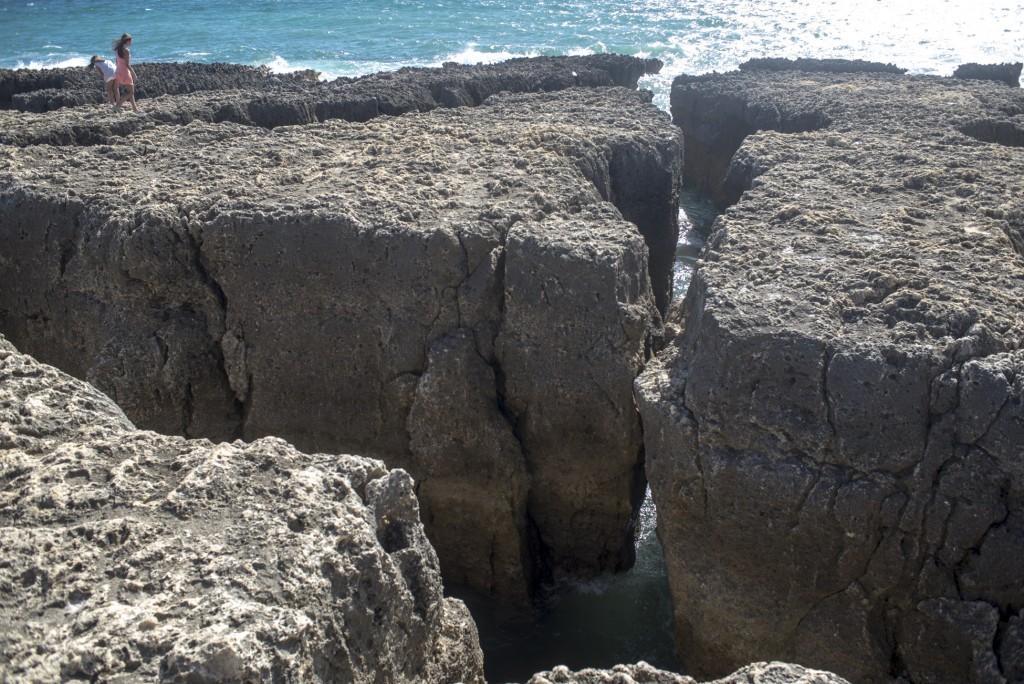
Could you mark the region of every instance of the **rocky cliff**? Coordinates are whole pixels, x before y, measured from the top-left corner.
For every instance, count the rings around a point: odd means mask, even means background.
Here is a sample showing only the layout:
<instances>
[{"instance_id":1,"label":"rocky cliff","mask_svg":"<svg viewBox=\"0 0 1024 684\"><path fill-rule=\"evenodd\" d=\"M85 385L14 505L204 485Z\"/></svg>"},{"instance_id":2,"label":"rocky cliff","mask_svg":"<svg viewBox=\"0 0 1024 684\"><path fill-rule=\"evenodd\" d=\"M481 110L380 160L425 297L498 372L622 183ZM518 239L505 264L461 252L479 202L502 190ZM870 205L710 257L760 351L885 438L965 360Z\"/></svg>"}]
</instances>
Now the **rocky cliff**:
<instances>
[{"instance_id":1,"label":"rocky cliff","mask_svg":"<svg viewBox=\"0 0 1024 684\"><path fill-rule=\"evenodd\" d=\"M0 336L0 542L4 550L0 571L0 677L5 681L223 681L482 682L482 659L474 623L461 602L443 597L437 558L424 534L410 476L374 460L348 455L302 454L280 439L215 444L137 430L114 403L90 386L22 354Z\"/></svg>"},{"instance_id":2,"label":"rocky cliff","mask_svg":"<svg viewBox=\"0 0 1024 684\"><path fill-rule=\"evenodd\" d=\"M1024 681L1024 185L1024 96L1020 89L974 81L886 74L746 70L675 81L672 112L688 135L705 135L705 146L692 159L687 146L687 169L732 205L714 226L683 305L671 322L682 332L637 381L650 481L675 604L677 638L683 661L697 672L720 674L752 660L779 658L828 669L857 682Z\"/></svg>"},{"instance_id":3,"label":"rocky cliff","mask_svg":"<svg viewBox=\"0 0 1024 684\"><path fill-rule=\"evenodd\" d=\"M478 107L268 128L267 118L245 118L272 105L294 112L295 102L244 89L147 99L145 116L116 115L104 107L73 107L43 114L1 111L0 330L24 350L94 384L113 398L137 425L164 433L218 439L281 437L305 451L354 452L375 456L414 475L423 518L448 580L518 601L541 579L593 574L632 563L632 526L644 484L640 422L631 388L661 330L657 303L668 299L682 158L679 132L643 93L621 88L573 88L553 93L494 96ZM402 93L428 92L444 73L468 93L500 87L527 71L516 65L507 80L490 80L496 69L456 68L394 75L393 99L425 103ZM541 61L530 87L566 87L590 73L636 81L644 61ZM318 111L329 97L299 103L307 112ZM546 65L556 63L570 81L554 79ZM382 113L380 94L368 113Z\"/></svg>"},{"instance_id":4,"label":"rocky cliff","mask_svg":"<svg viewBox=\"0 0 1024 684\"><path fill-rule=\"evenodd\" d=\"M92 116L82 116L82 110L65 118L8 116L0 130L0 143L21 146L39 144L68 145L98 145L129 136L156 123L185 125L192 121L231 122L268 128L336 119L363 122L379 116L391 116L451 107L478 106L489 97L501 93L551 92L580 87L622 87L635 89L640 76L661 70L659 61L608 54L582 57L543 57L511 60L495 65L447 65L441 69L408 69L322 83L303 74L274 75L264 69L225 64L148 64L144 66L147 85L140 97L159 97L145 104L148 119L98 116L102 109L92 108ZM612 167L596 178L591 165L581 167L606 199L614 202L626 219L636 224L650 246L650 271L656 302L663 312L668 304L676 235L676 214L672 199L679 191L665 180L631 173L633 161L621 146L603 166ZM42 111L101 102L103 95L94 77L77 69L0 70L0 110L7 96L20 111ZM24 105L27 101L43 102L37 106ZM682 163L668 158L665 163Z\"/></svg>"}]
</instances>

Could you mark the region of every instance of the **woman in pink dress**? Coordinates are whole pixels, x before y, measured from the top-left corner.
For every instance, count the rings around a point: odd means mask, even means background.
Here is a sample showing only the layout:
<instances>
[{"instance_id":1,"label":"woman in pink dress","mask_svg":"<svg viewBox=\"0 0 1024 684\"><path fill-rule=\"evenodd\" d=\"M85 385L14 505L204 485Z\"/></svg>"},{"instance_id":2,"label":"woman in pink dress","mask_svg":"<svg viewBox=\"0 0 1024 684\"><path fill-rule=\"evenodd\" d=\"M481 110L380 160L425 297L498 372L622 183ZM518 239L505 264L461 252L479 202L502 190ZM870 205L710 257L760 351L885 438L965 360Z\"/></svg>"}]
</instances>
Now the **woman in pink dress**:
<instances>
[{"instance_id":1,"label":"woman in pink dress","mask_svg":"<svg viewBox=\"0 0 1024 684\"><path fill-rule=\"evenodd\" d=\"M132 43L132 36L125 32L118 40L114 41L113 46L116 58L115 82L120 86L124 86L126 92L117 102L114 106L118 108L129 100L134 111L139 112L135 99L134 83L138 79L130 62L130 47Z\"/></svg>"}]
</instances>

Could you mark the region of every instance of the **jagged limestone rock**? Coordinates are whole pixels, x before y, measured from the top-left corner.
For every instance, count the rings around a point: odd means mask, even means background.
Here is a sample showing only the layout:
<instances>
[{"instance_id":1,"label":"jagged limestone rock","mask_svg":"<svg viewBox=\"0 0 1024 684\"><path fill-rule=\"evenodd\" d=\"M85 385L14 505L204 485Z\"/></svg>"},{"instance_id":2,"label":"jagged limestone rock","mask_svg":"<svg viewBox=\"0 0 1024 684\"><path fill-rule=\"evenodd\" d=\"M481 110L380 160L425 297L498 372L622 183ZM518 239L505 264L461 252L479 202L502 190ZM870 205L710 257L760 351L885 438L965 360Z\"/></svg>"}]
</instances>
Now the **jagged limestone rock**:
<instances>
[{"instance_id":1,"label":"jagged limestone rock","mask_svg":"<svg viewBox=\"0 0 1024 684\"><path fill-rule=\"evenodd\" d=\"M633 557L632 528L643 487L641 430L631 385L661 333L657 303L669 298L681 167L680 134L645 94L621 88L573 88L555 93L494 96L478 107L272 129L186 116L217 100L253 98L250 91L153 98L129 127L105 111L70 107L42 115L0 111L10 145L1 147L0 210L11 219L0 225L0 329L24 349L107 392L138 425L161 432L219 439L281 437L305 451L362 452L408 470L417 481L428 531L453 575L483 591L523 601L539 580L593 574L630 566ZM548 74L543 61L532 73L527 62L507 68L516 77ZM571 62L611 79L606 60ZM391 78L396 84L422 83L430 69ZM446 79L480 77L474 70L448 69ZM61 145L24 145L52 134Z\"/></svg>"},{"instance_id":2,"label":"jagged limestone rock","mask_svg":"<svg viewBox=\"0 0 1024 684\"><path fill-rule=\"evenodd\" d=\"M5 484L0 497L0 537L5 553L0 569L0 623L0 676L13 681L134 678L173 681L347 681L430 682L482 681L482 659L474 623L462 602L444 598L436 555L425 537L410 476L374 460L348 455L302 454L280 439L215 444L136 430L120 410L95 389L21 353L0 337L0 476Z\"/></svg>"},{"instance_id":3,"label":"jagged limestone rock","mask_svg":"<svg viewBox=\"0 0 1024 684\"><path fill-rule=\"evenodd\" d=\"M233 91L221 108L191 114L194 119L208 114L222 120L250 117L267 126L309 123L312 115L321 120L332 118L361 121L383 114L393 115L442 107L478 105L488 96L502 92L531 92L559 90L571 87L619 86L636 89L640 76L659 72L662 62L614 54L583 56L557 56L513 59L497 64L462 65L448 62L441 68L411 68L359 77L319 81L319 74L310 70L275 75L266 68L224 63L134 63L140 78L136 93L140 101L167 95L181 96L192 93ZM107 104L104 93L92 69L74 68L0 70L0 108L39 113L72 106Z\"/></svg>"},{"instance_id":4,"label":"jagged limestone rock","mask_svg":"<svg viewBox=\"0 0 1024 684\"><path fill-rule=\"evenodd\" d=\"M741 131L754 120L767 129L747 137L728 165L723 195L739 199L715 223L677 321L683 332L647 369L636 385L644 425L647 467L674 600L680 657L694 672L721 674L752 660L776 658L831 670L854 681L1002 681L1022 659L1017 628L1024 595L1024 266L1021 252L1024 151L1007 138L972 136L978 122L999 122L1007 131L1020 125L1024 93L1000 85L931 77L793 72L747 72L680 79L672 106L685 128L717 120L722 130ZM785 123L818 121L811 131Z\"/></svg>"},{"instance_id":5,"label":"jagged limestone rock","mask_svg":"<svg viewBox=\"0 0 1024 684\"><path fill-rule=\"evenodd\" d=\"M657 669L644 662L616 666L609 670L587 669L574 672L562 665L550 671L535 674L527 684L698 684L698 679ZM762 662L749 665L740 669L728 676L707 684L848 684L846 680L831 673L802 667L798 665L776 662Z\"/></svg>"}]
</instances>

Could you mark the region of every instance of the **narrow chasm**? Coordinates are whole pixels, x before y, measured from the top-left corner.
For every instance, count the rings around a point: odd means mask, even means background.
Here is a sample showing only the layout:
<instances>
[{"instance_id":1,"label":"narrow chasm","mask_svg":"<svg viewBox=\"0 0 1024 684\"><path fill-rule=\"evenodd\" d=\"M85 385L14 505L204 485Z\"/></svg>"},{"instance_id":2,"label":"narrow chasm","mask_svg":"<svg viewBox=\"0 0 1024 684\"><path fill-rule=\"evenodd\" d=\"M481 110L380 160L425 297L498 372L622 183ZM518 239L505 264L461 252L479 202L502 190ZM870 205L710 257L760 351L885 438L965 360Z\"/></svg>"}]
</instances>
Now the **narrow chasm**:
<instances>
[{"instance_id":1,"label":"narrow chasm","mask_svg":"<svg viewBox=\"0 0 1024 684\"><path fill-rule=\"evenodd\" d=\"M616 664L643 661L668 671L685 672L674 644L672 605L665 563L656 529L657 511L648 486L635 527L635 564L627 571L583 581L542 584L534 605L527 610L511 607L460 586L447 586L448 593L466 602L480 632L481 646L485 654L485 675L491 684L527 681L533 673L562 664L572 669L611 667ZM684 300L696 260L718 212L710 196L689 185L682 190L678 215L679 239L675 254L671 311Z\"/></svg>"},{"instance_id":2,"label":"narrow chasm","mask_svg":"<svg viewBox=\"0 0 1024 684\"><path fill-rule=\"evenodd\" d=\"M476 621L485 658L485 676L491 684L527 681L533 673L564 664L572 669L601 668L642 660L662 669L679 672L683 670L674 646L671 601L666 570L656 531L656 510L648 488L641 508L636 528L636 564L624 573L603 575L589 580L544 585L541 589L534 606L526 610L510 608L481 595L456 587L449 587L449 593L465 602Z\"/></svg>"}]
</instances>

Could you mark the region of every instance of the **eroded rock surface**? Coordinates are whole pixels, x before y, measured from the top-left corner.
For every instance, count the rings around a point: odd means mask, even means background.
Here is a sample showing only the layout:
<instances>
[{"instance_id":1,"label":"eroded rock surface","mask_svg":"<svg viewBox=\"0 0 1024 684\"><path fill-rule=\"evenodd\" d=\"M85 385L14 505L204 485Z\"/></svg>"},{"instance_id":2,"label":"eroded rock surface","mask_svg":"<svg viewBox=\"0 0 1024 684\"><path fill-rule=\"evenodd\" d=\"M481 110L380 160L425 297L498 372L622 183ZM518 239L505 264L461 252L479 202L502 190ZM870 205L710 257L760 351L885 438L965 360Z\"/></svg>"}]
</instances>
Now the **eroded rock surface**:
<instances>
[{"instance_id":1,"label":"eroded rock surface","mask_svg":"<svg viewBox=\"0 0 1024 684\"><path fill-rule=\"evenodd\" d=\"M695 76L683 75L674 80L671 104L673 119L684 131L686 150L685 178L725 206L734 203L746 185L725 178L731 159L747 136L761 130L796 133L826 130L834 132L867 127L877 131L879 127L936 133L947 130L950 125L979 140L1014 147L1024 147L1024 118L1020 106L1020 90L956 79L899 75L903 70L893 66L864 61L755 59L741 65L741 71L730 75ZM776 95L795 72L808 75L787 99ZM1003 73L1002 65L965 65L962 74ZM940 130L932 127L936 120L943 122Z\"/></svg>"},{"instance_id":2,"label":"eroded rock surface","mask_svg":"<svg viewBox=\"0 0 1024 684\"><path fill-rule=\"evenodd\" d=\"M480 107L268 129L183 115L235 94L211 93L149 99L145 117L115 116L102 108L70 108L45 114L1 112L8 138L0 184L0 329L23 348L108 392L138 425L162 432L223 439L279 436L307 451L362 452L408 470L416 479L425 522L449 580L496 594L523 598L538 579L596 573L632 564L632 526L643 488L641 429L631 387L660 331L656 301L669 298L681 164L680 133L643 93L620 88L571 89L553 94L494 96ZM49 130L61 144L23 144L46 139Z\"/></svg>"},{"instance_id":3,"label":"eroded rock surface","mask_svg":"<svg viewBox=\"0 0 1024 684\"><path fill-rule=\"evenodd\" d=\"M362 121L383 114L393 115L442 107L478 105L488 96L502 92L536 92L562 90L571 87L619 86L636 89L639 78L648 73L657 73L663 65L657 60L610 54L583 56L560 56L512 59L498 64L461 65L447 62L443 68L409 68L361 77L319 81L316 72L305 71L275 75L266 68L229 64L169 63L138 62L134 67L139 77L136 92L138 100L147 102L155 97L203 92L236 91L223 108L206 114L228 120L255 118L259 125L277 126L334 118ZM83 68L38 69L0 70L0 108L39 113L71 106L106 104L106 98L100 81L94 72Z\"/></svg>"},{"instance_id":4,"label":"eroded rock surface","mask_svg":"<svg viewBox=\"0 0 1024 684\"><path fill-rule=\"evenodd\" d=\"M618 665L609 670L589 669L574 672L563 666L558 667L551 671L535 674L527 684L697 684L698 679L657 669L644 662L631 665ZM809 669L796 665L777 662L755 663L742 668L728 676L707 684L848 684L846 680L831 673Z\"/></svg>"},{"instance_id":5,"label":"eroded rock surface","mask_svg":"<svg viewBox=\"0 0 1024 684\"><path fill-rule=\"evenodd\" d=\"M1020 87L1020 77L1024 63L985 64L972 63L960 65L952 74L956 78L998 81L1012 87Z\"/></svg>"},{"instance_id":6,"label":"eroded rock surface","mask_svg":"<svg viewBox=\"0 0 1024 684\"><path fill-rule=\"evenodd\" d=\"M353 456L300 453L280 439L215 444L137 430L117 406L94 388L22 354L0 336L0 545L4 550L0 568L0 677L6 681L145 680L204 682L239 681L482 682L482 659L474 623L462 602L443 597L437 557L424 535L411 478L401 470L389 470L379 461Z\"/></svg>"},{"instance_id":7,"label":"eroded rock surface","mask_svg":"<svg viewBox=\"0 0 1024 684\"><path fill-rule=\"evenodd\" d=\"M683 661L696 672L719 674L753 660L776 658L828 669L859 683L903 677L915 682L1021 680L1024 595L1024 260L1022 256L1024 150L996 137L970 135L986 120L1016 131L1024 119L1024 93L1001 85L950 79L874 74L746 72L680 79L672 106L684 127L718 119L723 130L751 125L805 133L760 132L747 137L728 167L724 184L739 201L717 220L676 323L683 331L637 382L651 486L676 610L677 637Z\"/></svg>"}]
</instances>

